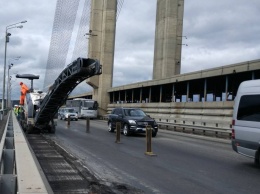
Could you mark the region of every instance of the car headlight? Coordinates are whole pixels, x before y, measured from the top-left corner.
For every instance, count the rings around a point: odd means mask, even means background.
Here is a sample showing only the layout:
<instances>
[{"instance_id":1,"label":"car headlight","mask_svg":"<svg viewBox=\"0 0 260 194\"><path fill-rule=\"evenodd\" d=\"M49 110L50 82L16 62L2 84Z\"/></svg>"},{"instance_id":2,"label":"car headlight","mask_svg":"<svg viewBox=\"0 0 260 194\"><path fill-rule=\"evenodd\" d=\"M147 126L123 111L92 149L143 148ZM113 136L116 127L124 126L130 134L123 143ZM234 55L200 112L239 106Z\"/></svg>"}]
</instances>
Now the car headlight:
<instances>
[{"instance_id":1,"label":"car headlight","mask_svg":"<svg viewBox=\"0 0 260 194\"><path fill-rule=\"evenodd\" d=\"M127 121L131 124L135 124L137 123L133 120L129 120Z\"/></svg>"}]
</instances>

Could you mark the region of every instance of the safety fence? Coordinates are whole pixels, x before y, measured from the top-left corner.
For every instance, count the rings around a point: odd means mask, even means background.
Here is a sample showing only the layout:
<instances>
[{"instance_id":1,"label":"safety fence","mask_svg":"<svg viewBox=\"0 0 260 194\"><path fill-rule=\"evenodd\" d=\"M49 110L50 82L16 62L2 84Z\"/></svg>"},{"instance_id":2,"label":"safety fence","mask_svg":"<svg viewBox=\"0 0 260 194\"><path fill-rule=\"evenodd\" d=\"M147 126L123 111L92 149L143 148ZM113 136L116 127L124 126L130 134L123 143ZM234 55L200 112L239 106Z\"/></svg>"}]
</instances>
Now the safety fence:
<instances>
[{"instance_id":1,"label":"safety fence","mask_svg":"<svg viewBox=\"0 0 260 194\"><path fill-rule=\"evenodd\" d=\"M24 193L22 194L31 193L40 193L42 194L53 193L36 159L25 137L25 135L19 124L19 123L13 111L9 111L8 116L7 122L0 144L0 193Z\"/></svg>"}]
</instances>

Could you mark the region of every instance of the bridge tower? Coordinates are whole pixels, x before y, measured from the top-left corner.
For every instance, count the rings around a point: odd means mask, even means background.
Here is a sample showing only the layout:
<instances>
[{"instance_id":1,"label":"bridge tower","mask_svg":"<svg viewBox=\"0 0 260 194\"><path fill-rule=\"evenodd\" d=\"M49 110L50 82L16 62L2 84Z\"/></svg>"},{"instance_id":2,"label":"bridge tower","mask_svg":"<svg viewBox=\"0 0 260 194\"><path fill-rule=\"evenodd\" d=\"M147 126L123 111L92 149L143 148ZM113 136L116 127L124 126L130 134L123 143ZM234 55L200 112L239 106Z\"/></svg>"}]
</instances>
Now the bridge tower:
<instances>
[{"instance_id":1,"label":"bridge tower","mask_svg":"<svg viewBox=\"0 0 260 194\"><path fill-rule=\"evenodd\" d=\"M184 0L157 0L156 26L155 39L154 54L153 75L153 79L160 79L178 74L180 74L181 62L182 35L183 27Z\"/></svg>"},{"instance_id":2,"label":"bridge tower","mask_svg":"<svg viewBox=\"0 0 260 194\"><path fill-rule=\"evenodd\" d=\"M102 75L92 77L87 80L87 83L93 87L93 99L97 100L99 104L99 115L103 115L106 114L107 108L107 104L109 104L109 95L106 91L112 87L115 40L117 5L117 0L92 0L90 25L89 38L89 42L88 57L92 58L99 59L102 66ZM155 37L154 62L153 69L153 79L159 79L172 76L180 73L181 59L182 36L184 4L184 0L157 0L156 28Z\"/></svg>"},{"instance_id":3,"label":"bridge tower","mask_svg":"<svg viewBox=\"0 0 260 194\"><path fill-rule=\"evenodd\" d=\"M89 42L88 57L91 58L98 59L102 67L102 75L92 77L86 80L88 84L93 87L93 99L97 100L99 104L99 115L103 115L106 114L107 108L107 104L109 104L109 95L107 92L108 89L112 87L113 72L114 54L115 40L116 22L117 4L117 0L92 0L91 6L90 26L88 36L89 34Z\"/></svg>"}]
</instances>

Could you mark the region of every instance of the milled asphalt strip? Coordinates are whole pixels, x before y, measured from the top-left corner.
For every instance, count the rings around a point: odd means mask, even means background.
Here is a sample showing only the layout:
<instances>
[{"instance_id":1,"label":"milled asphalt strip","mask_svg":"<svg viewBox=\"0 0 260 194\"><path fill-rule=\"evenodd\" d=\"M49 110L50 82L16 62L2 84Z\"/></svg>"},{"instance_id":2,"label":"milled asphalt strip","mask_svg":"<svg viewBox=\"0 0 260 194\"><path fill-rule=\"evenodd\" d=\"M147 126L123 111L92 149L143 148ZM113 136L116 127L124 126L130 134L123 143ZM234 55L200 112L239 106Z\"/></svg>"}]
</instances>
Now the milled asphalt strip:
<instances>
[{"instance_id":1,"label":"milled asphalt strip","mask_svg":"<svg viewBox=\"0 0 260 194\"><path fill-rule=\"evenodd\" d=\"M20 126L15 116L13 111L12 110L13 124L14 137L15 153L16 167L17 173L17 177L18 193L37 193L46 194L51 193L50 188L49 186L46 186L46 183L41 174L39 168L35 162L34 157L33 159L32 153L28 145L28 143Z\"/></svg>"}]
</instances>

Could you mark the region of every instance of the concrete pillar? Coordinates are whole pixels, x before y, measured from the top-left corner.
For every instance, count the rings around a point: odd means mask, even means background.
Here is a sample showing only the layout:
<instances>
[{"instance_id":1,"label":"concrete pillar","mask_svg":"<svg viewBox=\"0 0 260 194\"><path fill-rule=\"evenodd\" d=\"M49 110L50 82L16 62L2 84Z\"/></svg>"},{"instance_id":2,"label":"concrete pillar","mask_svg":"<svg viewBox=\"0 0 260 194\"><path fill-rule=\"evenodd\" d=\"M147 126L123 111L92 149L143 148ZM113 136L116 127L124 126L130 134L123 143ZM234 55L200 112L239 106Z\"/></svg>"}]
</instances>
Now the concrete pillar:
<instances>
[{"instance_id":1,"label":"concrete pillar","mask_svg":"<svg viewBox=\"0 0 260 194\"><path fill-rule=\"evenodd\" d=\"M117 4L117 0L92 0L91 9L91 13L89 39L89 50L88 57L93 58L100 60L102 67L102 74L88 79L87 83L93 87L93 99L97 100L99 104L99 115L103 115L106 114L107 108L107 104L109 104L109 95L107 90L112 87L113 72L114 54L115 41L116 21Z\"/></svg>"},{"instance_id":2,"label":"concrete pillar","mask_svg":"<svg viewBox=\"0 0 260 194\"><path fill-rule=\"evenodd\" d=\"M115 92L113 92L113 103L115 103Z\"/></svg>"},{"instance_id":3,"label":"concrete pillar","mask_svg":"<svg viewBox=\"0 0 260 194\"><path fill-rule=\"evenodd\" d=\"M173 82L172 89L172 100L170 101L175 102L175 84Z\"/></svg>"},{"instance_id":4,"label":"concrete pillar","mask_svg":"<svg viewBox=\"0 0 260 194\"><path fill-rule=\"evenodd\" d=\"M207 100L207 78L205 78L204 83L204 102L208 101Z\"/></svg>"},{"instance_id":5,"label":"concrete pillar","mask_svg":"<svg viewBox=\"0 0 260 194\"><path fill-rule=\"evenodd\" d=\"M143 88L140 88L140 96L139 100L140 98L140 103L142 103L142 96Z\"/></svg>"},{"instance_id":6,"label":"concrete pillar","mask_svg":"<svg viewBox=\"0 0 260 194\"><path fill-rule=\"evenodd\" d=\"M160 85L160 89L159 100L160 104L162 101L162 85Z\"/></svg>"},{"instance_id":7,"label":"concrete pillar","mask_svg":"<svg viewBox=\"0 0 260 194\"><path fill-rule=\"evenodd\" d=\"M189 84L189 80L187 83L187 87L186 98L186 102L189 102L189 86L190 88Z\"/></svg>"},{"instance_id":8,"label":"concrete pillar","mask_svg":"<svg viewBox=\"0 0 260 194\"><path fill-rule=\"evenodd\" d=\"M132 89L132 103L134 103L134 89Z\"/></svg>"},{"instance_id":9,"label":"concrete pillar","mask_svg":"<svg viewBox=\"0 0 260 194\"><path fill-rule=\"evenodd\" d=\"M150 85L149 92L149 103L151 103L151 97L152 87Z\"/></svg>"},{"instance_id":10,"label":"concrete pillar","mask_svg":"<svg viewBox=\"0 0 260 194\"><path fill-rule=\"evenodd\" d=\"M253 70L252 75L252 80L256 79L255 78L255 72Z\"/></svg>"},{"instance_id":11,"label":"concrete pillar","mask_svg":"<svg viewBox=\"0 0 260 194\"><path fill-rule=\"evenodd\" d=\"M229 82L228 75L226 75L225 88L225 101L227 101L228 95L228 88Z\"/></svg>"},{"instance_id":12,"label":"concrete pillar","mask_svg":"<svg viewBox=\"0 0 260 194\"><path fill-rule=\"evenodd\" d=\"M184 0L157 0L156 26L155 37L154 57L153 72L153 79L159 79L175 75L180 74L181 58L182 41L183 21L184 4Z\"/></svg>"}]
</instances>

